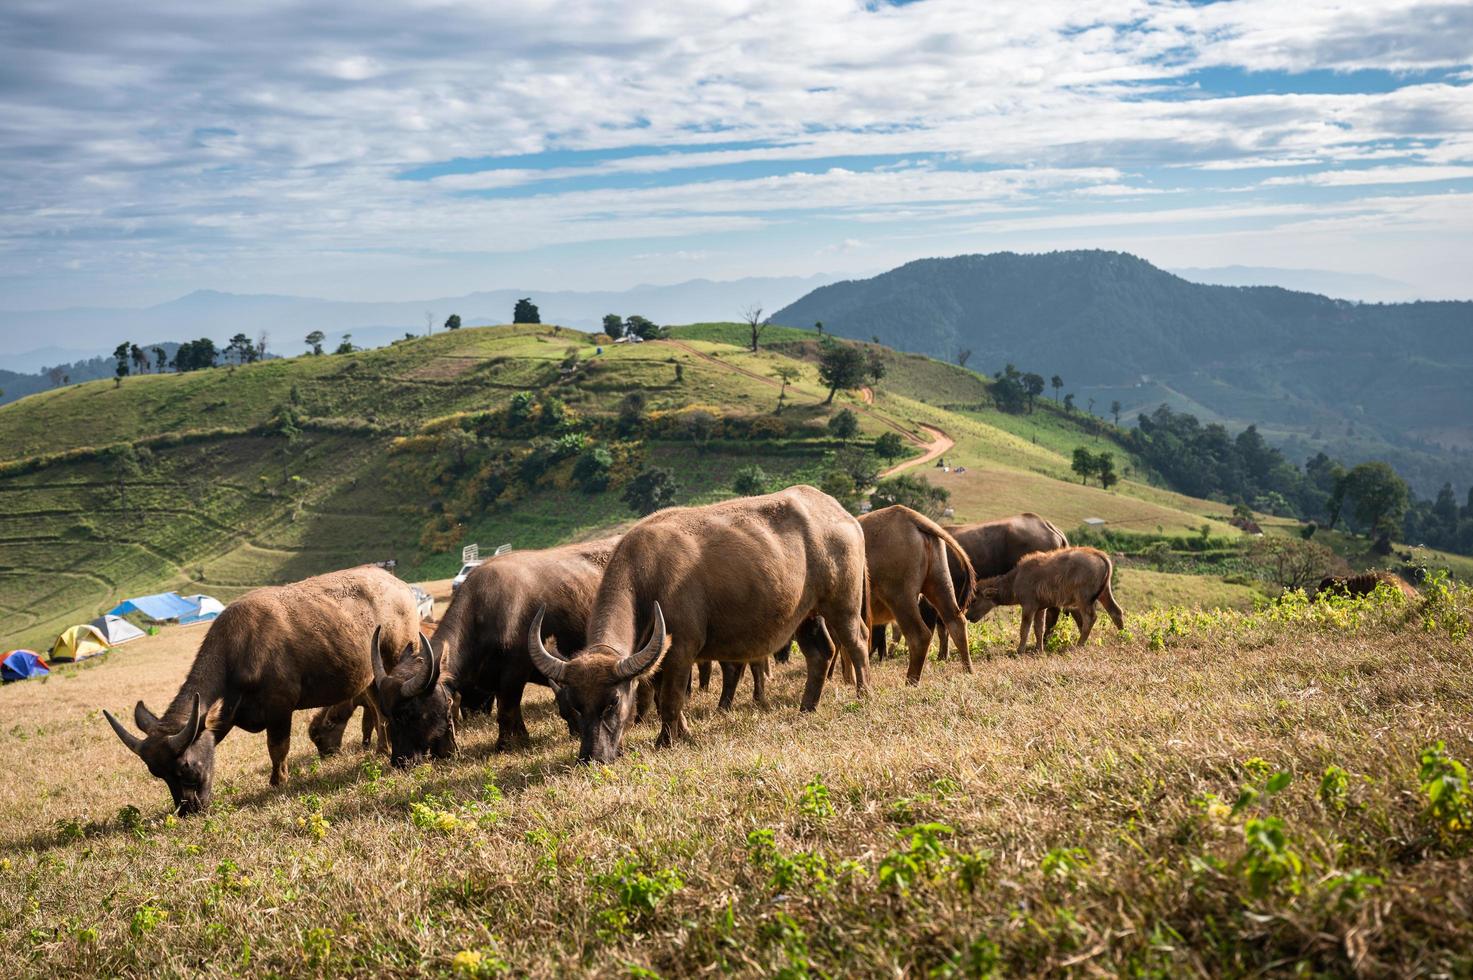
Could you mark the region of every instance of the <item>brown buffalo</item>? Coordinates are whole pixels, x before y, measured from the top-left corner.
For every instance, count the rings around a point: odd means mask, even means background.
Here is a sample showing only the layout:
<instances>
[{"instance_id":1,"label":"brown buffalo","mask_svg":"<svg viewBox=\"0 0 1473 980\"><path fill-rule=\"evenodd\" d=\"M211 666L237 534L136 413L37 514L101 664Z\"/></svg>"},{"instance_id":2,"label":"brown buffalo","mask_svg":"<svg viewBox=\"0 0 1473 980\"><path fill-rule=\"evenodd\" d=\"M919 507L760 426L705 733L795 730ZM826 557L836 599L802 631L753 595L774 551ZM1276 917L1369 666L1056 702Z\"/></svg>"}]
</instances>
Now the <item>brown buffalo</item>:
<instances>
[{"instance_id":1,"label":"brown buffalo","mask_svg":"<svg viewBox=\"0 0 1473 980\"><path fill-rule=\"evenodd\" d=\"M538 551L515 551L489 559L471 572L454 597L426 646L430 654L403 658L392 674L375 667L375 690L388 726L392 763L406 766L426 755L444 757L455 750L454 703L457 695L472 703L496 701L499 752L529 738L520 707L527 683L547 684L529 656L526 637L534 615L543 610L542 637L552 637L560 650L581 649L588 615L618 537Z\"/></svg>"},{"instance_id":2,"label":"brown buffalo","mask_svg":"<svg viewBox=\"0 0 1473 980\"><path fill-rule=\"evenodd\" d=\"M955 539L929 518L903 505L893 505L864 515L859 519L863 529L872 598L872 625L895 623L906 639L909 655L907 683L918 684L933 631L923 620L918 602L921 596L939 612L944 629L958 646L966 671L972 670L962 609L971 602L976 582L971 562ZM960 570L960 585L954 587L951 566Z\"/></svg>"},{"instance_id":3,"label":"brown buffalo","mask_svg":"<svg viewBox=\"0 0 1473 980\"><path fill-rule=\"evenodd\" d=\"M526 639L533 662L553 683L561 712L574 719L580 733L579 761L613 761L636 709L634 681L664 665L657 678L657 699L662 725L657 744L666 745L689 735L683 711L693 665L700 659L744 663L763 661L797 632L808 664L802 710L814 710L820 697L828 663L827 648L803 640L806 631L825 627L854 667L858 693L866 693L864 666L868 596L863 530L834 499L812 487L798 486L770 495L737 499L702 507L666 509L649 516L626 533L610 559L591 612L585 646L566 659L543 646L540 613Z\"/></svg>"},{"instance_id":4,"label":"brown buffalo","mask_svg":"<svg viewBox=\"0 0 1473 980\"><path fill-rule=\"evenodd\" d=\"M1346 577L1327 576L1320 581L1311 597L1324 593L1360 597L1372 594L1380 584L1386 584L1392 591L1410 599L1418 598L1421 594L1398 575L1383 569Z\"/></svg>"},{"instance_id":5,"label":"brown buffalo","mask_svg":"<svg viewBox=\"0 0 1473 980\"><path fill-rule=\"evenodd\" d=\"M210 803L214 748L235 726L251 732L266 731L272 767L271 785L285 782L293 711L338 706L363 694L374 680L368 643L381 623L379 654L390 661L418 635L415 602L407 585L380 568L366 566L311 578L293 585L256 589L228 605L209 627L187 676L162 719L137 702L133 718L145 736L134 735L107 711L104 715L122 742L143 760L152 774L166 782L181 815L202 810Z\"/></svg>"},{"instance_id":6,"label":"brown buffalo","mask_svg":"<svg viewBox=\"0 0 1473 980\"><path fill-rule=\"evenodd\" d=\"M1024 555L1068 547L1067 537L1050 522L1033 513L1023 513L1000 519L968 525L947 525L943 528L952 535L970 560L977 578L981 579L1003 574L1012 569ZM927 627L934 629L940 619L930 602L921 602L921 614ZM879 656L884 656L885 629L879 626L874 630L876 651ZM960 591L964 577L959 566L952 560L951 565L954 588ZM946 659L948 651L948 634L943 630L938 637L939 658ZM1046 618L1046 634L1052 632L1060 611L1050 608ZM967 619L975 623L983 617L969 605L966 609Z\"/></svg>"},{"instance_id":7,"label":"brown buffalo","mask_svg":"<svg viewBox=\"0 0 1473 980\"><path fill-rule=\"evenodd\" d=\"M1085 644L1095 621L1094 604L1099 601L1118 629L1123 629L1123 614L1111 591L1112 563L1108 555L1097 549L1086 547L1071 547L1047 552L1037 552L1024 556L1010 572L978 581L975 608L984 616L994 605L1021 605L1022 613L1018 654L1027 648L1030 625L1035 632L1037 652L1043 653L1045 637L1045 613L1050 607L1076 613L1080 628L1079 645Z\"/></svg>"}]
</instances>

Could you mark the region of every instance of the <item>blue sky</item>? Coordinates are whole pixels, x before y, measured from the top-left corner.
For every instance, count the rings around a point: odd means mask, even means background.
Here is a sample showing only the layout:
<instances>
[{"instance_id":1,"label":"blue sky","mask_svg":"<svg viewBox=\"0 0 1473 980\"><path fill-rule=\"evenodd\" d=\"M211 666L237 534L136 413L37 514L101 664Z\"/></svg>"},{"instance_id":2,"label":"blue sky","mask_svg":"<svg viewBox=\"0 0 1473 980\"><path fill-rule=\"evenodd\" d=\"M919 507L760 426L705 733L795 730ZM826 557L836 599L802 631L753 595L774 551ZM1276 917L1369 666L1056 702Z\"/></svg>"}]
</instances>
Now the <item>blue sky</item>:
<instances>
[{"instance_id":1,"label":"blue sky","mask_svg":"<svg viewBox=\"0 0 1473 980\"><path fill-rule=\"evenodd\" d=\"M1473 5L1411 2L1052 0L886 4L827 0L715 0L699 3L417 3L151 2L124 5L18 0L0 7L0 308L149 304L198 288L368 299L406 299L497 287L603 289L704 277L875 272L923 255L1084 247L1125 248L1167 267L1243 264L1370 273L1403 281L1425 297L1473 296Z\"/></svg>"}]
</instances>

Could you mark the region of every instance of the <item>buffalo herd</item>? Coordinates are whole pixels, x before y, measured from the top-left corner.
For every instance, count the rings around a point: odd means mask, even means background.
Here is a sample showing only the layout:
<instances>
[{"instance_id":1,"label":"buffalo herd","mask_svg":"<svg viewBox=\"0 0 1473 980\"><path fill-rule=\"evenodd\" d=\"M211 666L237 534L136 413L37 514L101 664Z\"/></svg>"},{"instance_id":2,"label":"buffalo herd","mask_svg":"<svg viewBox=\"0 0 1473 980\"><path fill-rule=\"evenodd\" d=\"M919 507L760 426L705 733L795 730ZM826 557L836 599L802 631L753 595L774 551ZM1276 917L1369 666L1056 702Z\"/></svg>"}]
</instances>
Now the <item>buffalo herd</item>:
<instances>
[{"instance_id":1,"label":"buffalo herd","mask_svg":"<svg viewBox=\"0 0 1473 980\"><path fill-rule=\"evenodd\" d=\"M293 711L318 708L308 732L322 756L337 751L354 709L364 707L364 745L374 736L396 767L454 754L461 713L495 708L498 750L511 749L529 737L520 706L527 683L549 686L583 762L613 762L630 725L652 711L659 717L661 746L689 737L685 713L694 668L720 664L723 682L721 708L729 707L742 671L751 669L756 702L764 704L768 665L798 643L807 673L799 710L814 711L836 664L861 698L867 690L870 653L883 657L885 624L894 623L909 648L907 683L918 684L933 634L955 645L965 670L972 669L965 628L999 604L1022 606L1021 654L1033 629L1039 651L1061 612L1070 613L1087 639L1099 601L1118 628L1123 620L1110 590L1111 560L1095 548L1072 548L1055 526L1031 513L976 525L945 527L902 505L854 517L829 495L806 485L771 494L658 511L618 536L540 551L515 551L492 558L471 572L434 629L422 628L409 586L377 567L361 567L249 593L229 605L211 626L182 685L162 717L138 703L132 719L141 736L104 711L119 739L169 788L179 814L194 813L210 805L214 747L235 727L266 732L274 786L284 782Z\"/></svg>"}]
</instances>

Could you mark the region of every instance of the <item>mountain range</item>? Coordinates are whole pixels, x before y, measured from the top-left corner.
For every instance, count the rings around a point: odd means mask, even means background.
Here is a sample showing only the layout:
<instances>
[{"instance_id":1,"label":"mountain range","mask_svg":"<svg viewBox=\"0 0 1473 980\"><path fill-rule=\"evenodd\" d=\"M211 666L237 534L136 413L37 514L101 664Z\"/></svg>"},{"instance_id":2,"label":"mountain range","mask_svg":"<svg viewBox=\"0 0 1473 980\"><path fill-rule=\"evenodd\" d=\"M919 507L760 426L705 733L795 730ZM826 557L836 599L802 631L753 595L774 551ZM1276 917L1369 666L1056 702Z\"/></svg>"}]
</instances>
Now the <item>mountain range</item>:
<instances>
[{"instance_id":1,"label":"mountain range","mask_svg":"<svg viewBox=\"0 0 1473 980\"><path fill-rule=\"evenodd\" d=\"M1224 286L1192 282L1124 252L1082 250L1023 255L1010 252L917 260L873 277L824 285L774 314L775 323L805 328L821 321L827 332L950 359L970 350L968 366L990 374L1010 363L1048 378L1058 374L1081 406L1103 416L1112 401L1121 401L1124 419L1164 404L1237 427L1256 423L1271 440L1300 452L1323 449L1348 460L1387 458L1425 495L1448 479L1463 486L1473 478L1473 302L1359 303L1269 286Z\"/></svg>"}]
</instances>

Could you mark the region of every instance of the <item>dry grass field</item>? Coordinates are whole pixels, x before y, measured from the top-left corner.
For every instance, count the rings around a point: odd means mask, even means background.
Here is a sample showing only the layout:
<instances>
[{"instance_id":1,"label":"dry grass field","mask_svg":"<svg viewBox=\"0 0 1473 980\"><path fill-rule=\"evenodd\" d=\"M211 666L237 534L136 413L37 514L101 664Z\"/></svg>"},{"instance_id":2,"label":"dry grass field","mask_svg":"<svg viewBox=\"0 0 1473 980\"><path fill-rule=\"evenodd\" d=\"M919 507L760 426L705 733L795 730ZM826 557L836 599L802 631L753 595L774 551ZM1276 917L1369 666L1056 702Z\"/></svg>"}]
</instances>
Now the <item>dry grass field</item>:
<instances>
[{"instance_id":1,"label":"dry grass field","mask_svg":"<svg viewBox=\"0 0 1473 980\"><path fill-rule=\"evenodd\" d=\"M126 646L106 660L0 690L0 973L11 976L325 975L878 976L972 977L1069 973L1162 976L1278 974L1467 975L1473 970L1473 798L1452 759L1473 760L1468 590L1437 590L1429 601L1280 606L1255 613L1130 609L1125 634L1105 628L1088 647L1014 659L1012 619L972 628L978 671L964 676L955 661L929 664L919 687L905 688L900 660L874 665L871 697L831 687L814 715L798 715L799 667L779 668L771 710L754 709L744 689L732 714L717 714L711 691L693 699L693 743L656 752L649 722L636 728L616 765L583 768L544 691L529 692L529 749L493 754L494 724L470 720L457 759L401 773L357 749L317 762L300 715L289 786L271 791L263 736L235 733L218 751L216 806L203 818L169 817L167 792L110 734L99 709L127 714L138 697L161 710L186 668L201 631L175 630Z\"/></svg>"}]
</instances>

